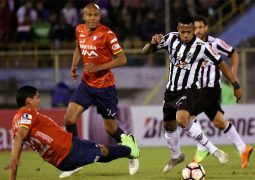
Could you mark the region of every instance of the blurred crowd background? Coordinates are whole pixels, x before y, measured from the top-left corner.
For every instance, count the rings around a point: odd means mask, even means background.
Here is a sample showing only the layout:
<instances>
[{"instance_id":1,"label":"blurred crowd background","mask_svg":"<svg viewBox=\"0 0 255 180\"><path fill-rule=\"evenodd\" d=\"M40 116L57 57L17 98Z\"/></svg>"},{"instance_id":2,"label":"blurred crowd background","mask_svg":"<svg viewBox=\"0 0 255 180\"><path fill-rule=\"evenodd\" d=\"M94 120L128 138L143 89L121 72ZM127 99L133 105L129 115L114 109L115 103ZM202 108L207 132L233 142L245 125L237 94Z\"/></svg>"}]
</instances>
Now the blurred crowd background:
<instances>
[{"instance_id":1,"label":"blurred crowd background","mask_svg":"<svg viewBox=\"0 0 255 180\"><path fill-rule=\"evenodd\" d=\"M128 63L125 67L115 70L118 90L120 98L120 104L161 104L162 96L165 86L167 61L164 53L147 56L141 55L141 49L151 38L156 33L166 33L170 31L176 31L177 17L184 15L203 15L208 21L211 35L219 36L238 49L240 57L240 65L239 76L241 84L245 92L244 102L255 102L254 90L255 86L254 76L255 68L254 58L255 52L255 31L252 26L255 15L255 0L249 0L0 0L0 108L15 107L14 95L17 87L26 84L31 84L42 90L42 95L46 101L42 107L52 107L66 106L71 93L78 84L72 82L69 76L69 70L71 63L73 50L75 46L75 26L83 21L82 17L84 5L93 2L100 6L102 17L102 23L108 26L115 32L128 59ZM82 67L78 70L82 74Z\"/></svg>"},{"instance_id":2,"label":"blurred crowd background","mask_svg":"<svg viewBox=\"0 0 255 180\"><path fill-rule=\"evenodd\" d=\"M120 42L138 40L143 41L148 41L153 34L165 32L165 5L164 0L100 0L96 1L88 0L0 0L0 42L25 42L48 43L48 41L55 43L74 40L74 34L75 26L83 21L82 16L83 7L90 2L95 2L100 6L102 15L102 22L110 27L117 34ZM225 1L217 0L170 0L169 7L171 13L170 20L170 30L175 30L176 22L176 18L182 15L202 15L206 17L214 14L214 10L221 5Z\"/></svg>"}]
</instances>

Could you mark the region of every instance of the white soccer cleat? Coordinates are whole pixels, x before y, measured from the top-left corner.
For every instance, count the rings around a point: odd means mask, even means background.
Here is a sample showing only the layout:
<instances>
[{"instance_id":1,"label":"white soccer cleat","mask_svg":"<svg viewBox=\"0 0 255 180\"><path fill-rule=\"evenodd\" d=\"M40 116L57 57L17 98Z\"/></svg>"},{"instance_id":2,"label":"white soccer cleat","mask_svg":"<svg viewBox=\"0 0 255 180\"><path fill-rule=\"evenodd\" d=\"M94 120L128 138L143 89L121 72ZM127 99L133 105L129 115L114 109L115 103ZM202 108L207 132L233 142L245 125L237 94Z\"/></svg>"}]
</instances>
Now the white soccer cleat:
<instances>
[{"instance_id":1,"label":"white soccer cleat","mask_svg":"<svg viewBox=\"0 0 255 180\"><path fill-rule=\"evenodd\" d=\"M185 160L185 154L181 153L179 157L176 159L170 159L167 165L164 167L163 172L163 173L167 173L171 171L174 167Z\"/></svg>"},{"instance_id":2,"label":"white soccer cleat","mask_svg":"<svg viewBox=\"0 0 255 180\"><path fill-rule=\"evenodd\" d=\"M128 160L129 168L129 174L132 175L136 174L139 169L139 160L137 159L130 159Z\"/></svg>"},{"instance_id":3,"label":"white soccer cleat","mask_svg":"<svg viewBox=\"0 0 255 180\"><path fill-rule=\"evenodd\" d=\"M65 178L70 176L78 172L84 168L82 167L78 167L80 168L77 168L71 171L66 171L62 172L59 176L59 178Z\"/></svg>"},{"instance_id":4,"label":"white soccer cleat","mask_svg":"<svg viewBox=\"0 0 255 180\"><path fill-rule=\"evenodd\" d=\"M226 164L228 160L228 154L224 152L221 150L217 149L213 154L214 158L215 156L221 164Z\"/></svg>"}]
</instances>

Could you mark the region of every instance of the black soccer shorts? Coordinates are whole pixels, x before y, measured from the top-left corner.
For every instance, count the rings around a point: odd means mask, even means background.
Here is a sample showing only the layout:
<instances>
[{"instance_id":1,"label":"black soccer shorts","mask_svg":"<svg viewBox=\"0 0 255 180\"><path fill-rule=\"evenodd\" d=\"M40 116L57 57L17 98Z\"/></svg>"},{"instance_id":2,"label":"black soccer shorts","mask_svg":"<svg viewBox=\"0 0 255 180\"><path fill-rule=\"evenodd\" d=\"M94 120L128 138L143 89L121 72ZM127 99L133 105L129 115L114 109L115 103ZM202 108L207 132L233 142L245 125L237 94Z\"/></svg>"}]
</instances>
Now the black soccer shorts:
<instances>
[{"instance_id":1,"label":"black soccer shorts","mask_svg":"<svg viewBox=\"0 0 255 180\"><path fill-rule=\"evenodd\" d=\"M188 111L191 115L194 115L197 104L199 99L200 91L197 89L188 89L177 91L171 91L167 89L166 90L164 96L163 115L163 120L167 122L170 121L176 120L176 112L179 110L184 110Z\"/></svg>"},{"instance_id":2,"label":"black soccer shorts","mask_svg":"<svg viewBox=\"0 0 255 180\"><path fill-rule=\"evenodd\" d=\"M196 109L195 115L197 115L203 112L204 112L212 122L215 116L218 111L223 113L224 115L224 112L221 107L220 103L221 95L221 89L220 87L216 87L212 88L207 87L201 89L200 96L197 108Z\"/></svg>"}]
</instances>

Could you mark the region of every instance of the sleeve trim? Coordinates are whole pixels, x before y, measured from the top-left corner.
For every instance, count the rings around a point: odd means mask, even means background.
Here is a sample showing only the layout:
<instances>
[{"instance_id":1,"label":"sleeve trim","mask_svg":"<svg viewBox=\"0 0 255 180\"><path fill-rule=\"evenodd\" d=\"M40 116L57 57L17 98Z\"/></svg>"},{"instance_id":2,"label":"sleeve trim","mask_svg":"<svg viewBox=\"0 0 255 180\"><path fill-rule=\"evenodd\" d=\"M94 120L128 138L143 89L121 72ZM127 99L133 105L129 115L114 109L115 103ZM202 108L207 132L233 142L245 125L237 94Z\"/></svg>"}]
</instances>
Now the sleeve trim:
<instances>
[{"instance_id":1,"label":"sleeve trim","mask_svg":"<svg viewBox=\"0 0 255 180\"><path fill-rule=\"evenodd\" d=\"M24 125L21 125L17 127L22 127L28 129L30 129L28 127Z\"/></svg>"},{"instance_id":2,"label":"sleeve trim","mask_svg":"<svg viewBox=\"0 0 255 180\"><path fill-rule=\"evenodd\" d=\"M113 54L115 55L119 53L122 52L122 49L118 51Z\"/></svg>"}]
</instances>

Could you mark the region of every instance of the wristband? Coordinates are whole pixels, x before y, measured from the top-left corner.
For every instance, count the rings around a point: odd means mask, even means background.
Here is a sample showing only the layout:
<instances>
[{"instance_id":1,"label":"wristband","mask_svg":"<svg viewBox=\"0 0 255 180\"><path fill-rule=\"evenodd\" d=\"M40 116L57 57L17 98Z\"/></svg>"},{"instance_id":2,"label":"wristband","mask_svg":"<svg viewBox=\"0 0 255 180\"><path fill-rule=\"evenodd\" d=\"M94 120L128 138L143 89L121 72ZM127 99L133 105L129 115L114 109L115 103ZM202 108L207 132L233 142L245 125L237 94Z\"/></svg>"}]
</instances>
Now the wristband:
<instances>
[{"instance_id":1,"label":"wristband","mask_svg":"<svg viewBox=\"0 0 255 180\"><path fill-rule=\"evenodd\" d=\"M232 85L235 91L236 90L240 89L240 86L238 82L236 81L232 83Z\"/></svg>"}]
</instances>

